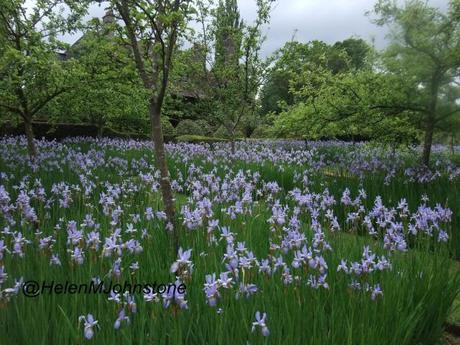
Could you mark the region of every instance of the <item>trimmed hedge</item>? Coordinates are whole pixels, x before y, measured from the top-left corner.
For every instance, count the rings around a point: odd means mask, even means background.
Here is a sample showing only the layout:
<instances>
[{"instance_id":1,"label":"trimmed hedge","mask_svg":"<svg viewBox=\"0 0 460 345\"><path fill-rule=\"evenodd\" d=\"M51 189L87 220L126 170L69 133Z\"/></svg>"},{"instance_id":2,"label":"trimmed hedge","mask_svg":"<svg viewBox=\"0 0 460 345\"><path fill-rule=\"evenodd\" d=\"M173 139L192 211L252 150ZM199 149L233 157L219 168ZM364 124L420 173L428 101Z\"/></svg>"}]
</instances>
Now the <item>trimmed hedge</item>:
<instances>
[{"instance_id":1,"label":"trimmed hedge","mask_svg":"<svg viewBox=\"0 0 460 345\"><path fill-rule=\"evenodd\" d=\"M184 135L176 137L176 141L178 142L199 143L213 143L222 142L226 142L229 140L222 138L218 138L210 137L195 135Z\"/></svg>"},{"instance_id":2,"label":"trimmed hedge","mask_svg":"<svg viewBox=\"0 0 460 345\"><path fill-rule=\"evenodd\" d=\"M40 139L43 137L49 140L55 139L60 140L66 137L79 136L84 136L97 137L98 133L98 127L93 125L85 124L51 124L43 122L34 122L33 125L34 137ZM0 127L0 135L13 135L13 136L25 134L24 125L25 124L21 123L16 126L6 124Z\"/></svg>"},{"instance_id":3,"label":"trimmed hedge","mask_svg":"<svg viewBox=\"0 0 460 345\"><path fill-rule=\"evenodd\" d=\"M125 139L125 138L130 139L139 139L146 140L150 139L150 136L143 134L136 133L132 132L121 132L116 130L112 128L104 127L103 134L104 137L118 138Z\"/></svg>"},{"instance_id":4,"label":"trimmed hedge","mask_svg":"<svg viewBox=\"0 0 460 345\"><path fill-rule=\"evenodd\" d=\"M90 124L75 124L67 123L53 124L42 122L34 122L33 125L34 134L35 138L40 139L44 137L48 140L61 140L67 137L85 136L94 137L98 137L99 131L98 127ZM133 132L122 132L112 128L104 127L103 132L103 137L130 139L150 140L150 136ZM0 127L0 136L10 135L11 136L23 135L25 134L23 122L20 125L14 126L7 124ZM174 141L174 136L169 135L171 131L165 130L164 135L165 142Z\"/></svg>"}]
</instances>

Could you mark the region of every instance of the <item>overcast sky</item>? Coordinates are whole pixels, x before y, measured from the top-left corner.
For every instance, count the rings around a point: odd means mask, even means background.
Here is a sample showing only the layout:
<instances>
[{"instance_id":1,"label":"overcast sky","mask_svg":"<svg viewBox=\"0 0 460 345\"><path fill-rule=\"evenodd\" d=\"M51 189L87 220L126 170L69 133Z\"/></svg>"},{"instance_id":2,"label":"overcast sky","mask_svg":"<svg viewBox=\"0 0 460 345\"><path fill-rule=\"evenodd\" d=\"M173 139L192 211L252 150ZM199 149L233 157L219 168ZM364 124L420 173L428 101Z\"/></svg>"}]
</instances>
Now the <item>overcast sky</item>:
<instances>
[{"instance_id":1,"label":"overcast sky","mask_svg":"<svg viewBox=\"0 0 460 345\"><path fill-rule=\"evenodd\" d=\"M264 29L267 39L263 48L263 55L267 56L282 46L294 36L297 41L305 42L313 40L321 40L327 43L333 43L353 36L360 37L368 41L374 40L375 46L379 49L385 47L385 41L386 29L378 27L372 23L369 17L365 16L366 11L370 11L377 0L278 0L277 4L272 13L270 25ZM255 0L238 0L242 17L250 22L255 17L256 11ZM94 4L90 9L90 16L103 17L105 6L103 2L100 6ZM448 0L429 0L430 4L443 10L447 9ZM79 36L67 37L64 40L72 44Z\"/></svg>"}]
</instances>

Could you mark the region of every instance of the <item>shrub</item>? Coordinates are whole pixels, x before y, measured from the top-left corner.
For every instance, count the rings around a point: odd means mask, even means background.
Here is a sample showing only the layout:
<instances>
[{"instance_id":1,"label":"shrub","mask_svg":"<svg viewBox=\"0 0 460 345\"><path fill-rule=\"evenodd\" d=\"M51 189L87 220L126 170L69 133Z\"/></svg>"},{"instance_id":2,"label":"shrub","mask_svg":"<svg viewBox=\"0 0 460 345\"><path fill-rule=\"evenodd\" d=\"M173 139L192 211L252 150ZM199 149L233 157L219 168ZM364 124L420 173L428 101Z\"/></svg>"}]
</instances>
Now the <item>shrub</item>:
<instances>
[{"instance_id":1,"label":"shrub","mask_svg":"<svg viewBox=\"0 0 460 345\"><path fill-rule=\"evenodd\" d=\"M222 125L214 132L213 136L217 138L223 138L230 139L230 136L228 132L224 126ZM235 139L240 138L245 138L245 137L244 133L240 130L237 129L235 135Z\"/></svg>"},{"instance_id":2,"label":"shrub","mask_svg":"<svg viewBox=\"0 0 460 345\"><path fill-rule=\"evenodd\" d=\"M205 136L209 135L212 131L212 130L209 124L204 120L199 120L195 121L186 119L182 121L177 125L176 129L177 135L181 136L186 135L192 135Z\"/></svg>"},{"instance_id":3,"label":"shrub","mask_svg":"<svg viewBox=\"0 0 460 345\"><path fill-rule=\"evenodd\" d=\"M109 127L104 127L103 136L105 137L129 139L127 138L136 139L147 140L151 138L148 135L140 133L134 132L123 131L123 132L117 130Z\"/></svg>"},{"instance_id":4,"label":"shrub","mask_svg":"<svg viewBox=\"0 0 460 345\"><path fill-rule=\"evenodd\" d=\"M270 138L274 136L272 134L273 130L269 126L263 125L258 127L254 130L254 131L251 136L251 138L260 138L264 139L265 138Z\"/></svg>"},{"instance_id":5,"label":"shrub","mask_svg":"<svg viewBox=\"0 0 460 345\"><path fill-rule=\"evenodd\" d=\"M124 115L113 117L109 117L106 122L104 126L109 127L114 130L118 132L125 133L134 133L146 136L149 136L150 132L150 119L146 116L138 116L130 114L122 114Z\"/></svg>"},{"instance_id":6,"label":"shrub","mask_svg":"<svg viewBox=\"0 0 460 345\"><path fill-rule=\"evenodd\" d=\"M205 120L203 119L199 119L195 121L195 125L196 124L201 128L204 133L204 136L212 136L212 135L214 131L213 127Z\"/></svg>"},{"instance_id":7,"label":"shrub","mask_svg":"<svg viewBox=\"0 0 460 345\"><path fill-rule=\"evenodd\" d=\"M223 125L219 126L217 130L214 132L213 136L216 137L227 138L229 137L228 132Z\"/></svg>"},{"instance_id":8,"label":"shrub","mask_svg":"<svg viewBox=\"0 0 460 345\"><path fill-rule=\"evenodd\" d=\"M174 128L169 120L169 118L165 116L164 115L161 119L163 134L165 141L170 141L174 139L176 137L177 133L175 128Z\"/></svg>"},{"instance_id":9,"label":"shrub","mask_svg":"<svg viewBox=\"0 0 460 345\"><path fill-rule=\"evenodd\" d=\"M184 135L176 137L176 141L178 142L199 143L209 143L226 142L227 140L228 139L220 138L208 137L204 136L192 135Z\"/></svg>"}]
</instances>

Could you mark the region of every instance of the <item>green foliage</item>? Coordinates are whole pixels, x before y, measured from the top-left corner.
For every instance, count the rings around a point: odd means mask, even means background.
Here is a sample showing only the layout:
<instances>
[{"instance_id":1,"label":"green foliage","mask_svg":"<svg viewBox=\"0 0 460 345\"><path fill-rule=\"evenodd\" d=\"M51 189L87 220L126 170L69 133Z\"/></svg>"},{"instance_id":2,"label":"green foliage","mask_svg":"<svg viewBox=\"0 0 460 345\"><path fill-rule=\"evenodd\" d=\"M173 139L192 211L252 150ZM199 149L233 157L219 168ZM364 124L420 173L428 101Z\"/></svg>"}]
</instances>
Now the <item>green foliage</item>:
<instances>
[{"instance_id":1,"label":"green foliage","mask_svg":"<svg viewBox=\"0 0 460 345\"><path fill-rule=\"evenodd\" d=\"M301 88L304 84L294 82L298 74L302 72L307 65L314 69L317 68L323 68L330 71L334 74L354 70L360 70L368 67L372 53L371 47L362 39L350 38L341 42L337 42L333 45L329 45L321 41L312 41L305 44L293 41L287 43L272 56L273 65L269 70L262 91L261 101L262 105L262 113L265 114L271 112L278 113L288 106L295 104L295 98L290 89L292 87L297 89Z\"/></svg>"},{"instance_id":2,"label":"green foliage","mask_svg":"<svg viewBox=\"0 0 460 345\"><path fill-rule=\"evenodd\" d=\"M261 94L262 109L264 113L280 114L274 124L277 135L282 136L306 138L337 137L353 138L357 136L393 143L408 143L422 139L424 143L423 162L429 164L432 142L435 131L446 133L454 142L460 110L459 104L460 94L458 82L460 67L460 47L456 42L460 42L460 6L458 1L450 1L447 14L431 7L424 1L407 1L401 7L396 1L382 0L377 2L374 11L378 18L375 22L379 25L388 25L391 29L391 44L380 56L376 56L366 43L358 39L349 39L330 46L322 42L314 41L307 44L289 42L274 55L274 61Z\"/></svg>"},{"instance_id":3,"label":"green foliage","mask_svg":"<svg viewBox=\"0 0 460 345\"><path fill-rule=\"evenodd\" d=\"M460 61L459 46L452 43L460 40L460 21L458 1L450 1L450 11L445 14L421 1L408 1L401 7L394 1L381 0L376 4L374 13L378 15L377 24L391 26L391 44L377 60L370 49L356 40L345 40L330 47L320 42L313 42L306 45L291 43L281 50L272 73L279 80L283 74L289 81L289 91L279 92L268 84L262 95L262 102L266 110L281 113L275 124L275 132L282 136L314 138L329 137L360 137L395 143L409 143L423 137L424 144L423 163L429 163L434 130L446 130L451 123L453 128L460 113L458 102L460 94L458 83ZM288 94L290 98L278 99L270 94L271 90L280 95ZM275 98L276 107L272 107Z\"/></svg>"},{"instance_id":4,"label":"green foliage","mask_svg":"<svg viewBox=\"0 0 460 345\"><path fill-rule=\"evenodd\" d=\"M184 135L190 135L207 136L211 134L212 133L212 129L208 123L204 120L195 120L197 121L189 120L183 120L177 125L176 129L177 135L181 136Z\"/></svg>"},{"instance_id":5,"label":"green foliage","mask_svg":"<svg viewBox=\"0 0 460 345\"><path fill-rule=\"evenodd\" d=\"M441 126L443 122L451 118L460 116L460 108L457 103L459 98L459 86L457 81L460 76L460 17L460 6L458 0L449 1L449 9L447 13L443 13L438 9L431 7L424 1L418 0L406 1L403 7L390 0L379 0L375 6L375 14L379 17L374 21L379 25L388 25L392 30L391 43L383 56L383 63L388 72L400 77L399 83L403 85L406 89L404 102L400 106L412 110L412 116L414 127L424 131L424 143L423 162L429 165L432 141L435 130Z\"/></svg>"},{"instance_id":6,"label":"green foliage","mask_svg":"<svg viewBox=\"0 0 460 345\"><path fill-rule=\"evenodd\" d=\"M168 117L164 116L162 116L161 120L163 135L166 140L173 140L177 135L177 133L176 128L173 127Z\"/></svg>"},{"instance_id":7,"label":"green foliage","mask_svg":"<svg viewBox=\"0 0 460 345\"><path fill-rule=\"evenodd\" d=\"M207 136L211 136L214 131L212 127L207 121L202 119L199 119L195 121L196 124L201 127L202 131L206 134L203 135Z\"/></svg>"},{"instance_id":8,"label":"green foliage","mask_svg":"<svg viewBox=\"0 0 460 345\"><path fill-rule=\"evenodd\" d=\"M228 129L227 129L222 125L217 128L217 130L213 133L213 137L231 139L232 137L229 133ZM238 130L236 130L234 136L234 138L242 138L246 137L242 131Z\"/></svg>"},{"instance_id":9,"label":"green foliage","mask_svg":"<svg viewBox=\"0 0 460 345\"><path fill-rule=\"evenodd\" d=\"M272 138L274 136L272 127L267 125L261 125L257 127L256 127L253 132L251 136L251 138L260 139Z\"/></svg>"},{"instance_id":10,"label":"green foliage","mask_svg":"<svg viewBox=\"0 0 460 345\"><path fill-rule=\"evenodd\" d=\"M217 137L226 138L228 139L229 137L228 132L223 125L222 125L218 127L213 136Z\"/></svg>"},{"instance_id":11,"label":"green foliage","mask_svg":"<svg viewBox=\"0 0 460 345\"><path fill-rule=\"evenodd\" d=\"M237 0L221 0L216 5L211 1L198 1L198 20L202 27L202 31L196 38L198 47L202 47L206 61L211 62L209 67L205 62L200 68L207 81L206 94L209 101L209 111L214 121L222 125L227 132L226 136L234 138L239 127L245 122L244 127L249 136L253 126L243 119L254 116L258 111L257 96L267 64L260 58L260 51L264 38L262 32L262 25L268 23L272 0L256 0L257 16L252 26L241 20Z\"/></svg>"},{"instance_id":12,"label":"green foliage","mask_svg":"<svg viewBox=\"0 0 460 345\"><path fill-rule=\"evenodd\" d=\"M413 142L416 132L411 125L410 118L411 113L404 108L395 108L387 105L389 101L396 105L404 100L404 88L398 88L398 77L376 72L370 69L366 70L345 72L335 74L327 68L307 68L298 76L294 82L304 86L298 90L292 90L299 102L281 113L275 120L274 126L277 135L283 137L317 139L322 138L371 139L401 143Z\"/></svg>"},{"instance_id":13,"label":"green foliage","mask_svg":"<svg viewBox=\"0 0 460 345\"><path fill-rule=\"evenodd\" d=\"M331 47L331 57L329 60L328 65L331 70L336 73L342 72L350 69L359 70L366 68L366 67L370 61L369 60L372 54L372 50L368 43L362 39L356 38L350 38L337 42Z\"/></svg>"},{"instance_id":14,"label":"green foliage","mask_svg":"<svg viewBox=\"0 0 460 345\"><path fill-rule=\"evenodd\" d=\"M22 0L0 2L0 123L14 124L36 120L54 123L94 124L100 128L145 135L151 130L149 109L159 109L175 125L179 123L177 131L164 122L165 137L188 134L231 138L276 135L280 137L305 138L364 138L393 143L407 143L424 140L424 163L429 162L433 138L453 146L459 141L460 89L458 82L460 75L460 5L458 0L451 0L445 13L420 0L404 1L378 0L372 13L376 24L390 27L390 46L380 55L364 40L353 37L331 44L316 40L306 43L288 42L266 61L259 55L264 39L262 28L268 23L273 0L256 0L257 16L252 24L241 19L237 0L201 0L193 2L195 6L194 19L201 25L198 33L185 29L191 13L190 2L185 2L177 8L170 6L162 7L159 2L110 1L111 9L120 19L123 15L135 25L134 44L127 26L114 19L101 21L94 18L83 27L80 20L85 14L89 1L63 1L39 0L29 4ZM57 35L82 29L84 36L70 48L58 39ZM176 40L182 36L192 43L191 48L176 47ZM140 67L134 58L132 46L138 45L141 61ZM67 50L66 59L58 58L63 50ZM274 117L273 128L269 129L269 118ZM149 101L161 106L148 107ZM151 27L152 21L163 24Z\"/></svg>"},{"instance_id":15,"label":"green foliage","mask_svg":"<svg viewBox=\"0 0 460 345\"><path fill-rule=\"evenodd\" d=\"M206 91L208 86L206 66L206 55L205 48L196 42L191 48L185 49L182 47L178 49L175 55L170 78L170 84L164 106L163 113L176 123L186 119L195 120L204 118L209 119L209 114L213 112L206 94Z\"/></svg>"},{"instance_id":16,"label":"green foliage","mask_svg":"<svg viewBox=\"0 0 460 345\"><path fill-rule=\"evenodd\" d=\"M59 33L69 32L79 27L79 21L86 11L87 1L76 2L70 1L38 0L26 9L25 0L1 0L0 5L0 12L1 16L0 29L0 88L2 116L20 116L22 120L30 122L34 116L56 97L76 87L82 81L79 65L73 60L59 61L57 52L66 46L56 38Z\"/></svg>"},{"instance_id":17,"label":"green foliage","mask_svg":"<svg viewBox=\"0 0 460 345\"><path fill-rule=\"evenodd\" d=\"M278 138L289 138L318 139L322 137L336 137L341 133L340 128L336 123L332 122L324 123L319 116L316 116L314 109L310 106L300 103L299 103L279 115L274 124L274 132Z\"/></svg>"},{"instance_id":18,"label":"green foliage","mask_svg":"<svg viewBox=\"0 0 460 345\"><path fill-rule=\"evenodd\" d=\"M147 102L148 96L142 86L126 47L122 47L113 34L115 28L109 23L102 23L95 18L88 26L80 40L68 50L67 55L78 61L81 72L89 82L82 87L76 88L57 98L42 112L51 121L56 123L63 122L88 123L94 124L102 128L107 126L120 131L135 132L141 134L149 134Z\"/></svg>"},{"instance_id":19,"label":"green foliage","mask_svg":"<svg viewBox=\"0 0 460 345\"><path fill-rule=\"evenodd\" d=\"M182 135L175 138L177 142L199 143L210 143L225 142L229 140L225 139L226 138L211 137L196 135Z\"/></svg>"}]
</instances>

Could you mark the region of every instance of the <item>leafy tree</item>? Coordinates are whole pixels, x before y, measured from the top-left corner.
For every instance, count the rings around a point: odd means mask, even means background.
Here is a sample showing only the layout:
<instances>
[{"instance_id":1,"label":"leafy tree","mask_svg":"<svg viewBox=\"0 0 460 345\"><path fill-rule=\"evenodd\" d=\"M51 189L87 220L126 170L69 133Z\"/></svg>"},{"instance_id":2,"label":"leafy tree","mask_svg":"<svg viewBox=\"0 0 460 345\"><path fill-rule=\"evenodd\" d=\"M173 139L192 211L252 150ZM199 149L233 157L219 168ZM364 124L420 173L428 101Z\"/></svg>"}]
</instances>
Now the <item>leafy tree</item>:
<instances>
[{"instance_id":1,"label":"leafy tree","mask_svg":"<svg viewBox=\"0 0 460 345\"><path fill-rule=\"evenodd\" d=\"M337 73L351 69L359 70L363 69L367 66L370 57L372 53L372 49L367 42L359 38L349 38L345 40L337 42L331 47L331 53L334 57L330 59L329 66L334 73ZM344 55L340 53L346 53Z\"/></svg>"},{"instance_id":2,"label":"leafy tree","mask_svg":"<svg viewBox=\"0 0 460 345\"><path fill-rule=\"evenodd\" d=\"M385 66L389 72L399 75L406 88L407 99L397 105L412 112L414 124L420 129L424 131L424 140L422 161L425 165L429 165L434 132L446 121L460 114L460 108L451 96L455 94L458 87L455 83L459 76L460 70L460 1L456 0L450 1L448 13L443 13L438 9L430 7L425 1L417 0L406 1L405 6L399 7L396 1L380 0L375 7L375 13L380 17L375 21L379 25L388 25L392 28L391 43L384 55ZM396 106L391 104L387 102L387 106Z\"/></svg>"},{"instance_id":3,"label":"leafy tree","mask_svg":"<svg viewBox=\"0 0 460 345\"><path fill-rule=\"evenodd\" d=\"M0 108L9 116L19 117L24 123L30 158L35 157L37 153L34 138L32 122L35 116L50 102L58 96L74 88L78 82L79 69L74 60L60 61L57 52L65 46L57 38L57 33L71 32L79 27L79 21L86 12L87 1L59 0L35 0L32 6L26 6L26 0L0 0Z\"/></svg>"},{"instance_id":4,"label":"leafy tree","mask_svg":"<svg viewBox=\"0 0 460 345\"><path fill-rule=\"evenodd\" d=\"M416 134L410 121L411 112L404 107L399 107L388 105L389 99L394 104L400 104L406 100L405 88L401 85L397 76L375 71L371 68L359 71L350 70L349 72L334 74L328 67L319 68L314 65L306 68L298 77L297 84L303 85L302 89L292 91L299 103L282 113L275 121L275 127L278 135L286 135L291 137L315 139L326 137L339 137L351 139L364 138L397 143L412 141Z\"/></svg>"},{"instance_id":5,"label":"leafy tree","mask_svg":"<svg viewBox=\"0 0 460 345\"><path fill-rule=\"evenodd\" d=\"M207 72L203 68L206 64L206 58L203 47L199 44L195 43L191 48L178 50L174 57L174 61L170 79L170 87L165 102L164 111L173 121L176 124L184 120L196 120L201 119L211 123L213 119L209 115L212 111L211 103L205 92L207 88Z\"/></svg>"},{"instance_id":6,"label":"leafy tree","mask_svg":"<svg viewBox=\"0 0 460 345\"><path fill-rule=\"evenodd\" d=\"M132 51L132 56L144 88L148 96L148 106L152 130L152 135L155 145L155 160L161 176L160 185L163 201L168 222L168 229L172 230L174 237L174 244L176 253L179 245L179 235L176 225L176 219L175 201L171 186L170 177L166 160L161 120L162 109L169 83L170 72L178 38L185 32L187 17L190 12L190 0L112 0L110 2L116 12L116 16L121 18L124 24L120 31L126 43Z\"/></svg>"},{"instance_id":7,"label":"leafy tree","mask_svg":"<svg viewBox=\"0 0 460 345\"><path fill-rule=\"evenodd\" d=\"M372 53L372 49L364 40L355 38L350 38L341 42L337 42L332 46L317 40L306 43L306 44L293 41L287 43L271 57L272 63L272 67L268 70L266 81L263 87L261 99L262 105L262 113L266 114L270 112L278 113L288 106L293 105L296 101L290 89L293 87L292 82L302 71L306 65L310 66L314 68L320 67L329 69L333 73L340 73L348 71L352 69L357 70L365 68ZM301 88L302 84L296 84L294 88Z\"/></svg>"},{"instance_id":8,"label":"leafy tree","mask_svg":"<svg viewBox=\"0 0 460 345\"><path fill-rule=\"evenodd\" d=\"M448 13L443 13L419 0L407 1L403 7L399 7L396 1L382 0L377 3L374 11L379 17L376 24L392 26L391 43L382 56L381 65L369 60L362 69L356 69L351 58L344 60L348 66L339 73L330 67L330 57L322 57L324 63L317 64L313 61L303 65L302 72L297 75L290 84L290 89L297 104L283 114L283 118L276 122L278 130L288 130L303 116L308 128L306 133L311 136L321 136L326 132L334 136L344 131L352 135L355 130L361 132L368 136L382 140L405 142L411 141L417 130L424 131L424 140L422 161L425 165L429 164L434 132L445 127L446 121L454 122L460 112L458 104L458 79L460 68L460 32L459 28L460 10L460 1L451 1Z\"/></svg>"},{"instance_id":9,"label":"leafy tree","mask_svg":"<svg viewBox=\"0 0 460 345\"><path fill-rule=\"evenodd\" d=\"M257 17L254 23L250 25L241 20L236 0L220 0L216 8L208 10L213 4L212 0L207 3L198 1L198 20L202 26L202 31L198 37L200 43L204 48L207 62L203 66L203 72L207 75L208 87L206 92L212 103L213 116L227 131L234 151L234 140L244 116L250 116L257 112L257 95L262 82L266 65L260 56L260 51L264 38L262 34L262 26L268 22L272 0L257 0Z\"/></svg>"},{"instance_id":10,"label":"leafy tree","mask_svg":"<svg viewBox=\"0 0 460 345\"><path fill-rule=\"evenodd\" d=\"M74 89L56 98L43 112L51 122L65 122L88 123L95 125L99 128L99 135L103 134L104 127L108 126L121 132L135 132L141 134L149 134L146 96L128 49L122 47L114 34L115 26L109 21L110 11L103 23L95 17L89 24L82 37L72 46L67 51L67 55L77 60L82 73L89 82L83 87Z\"/></svg>"},{"instance_id":11,"label":"leafy tree","mask_svg":"<svg viewBox=\"0 0 460 345\"><path fill-rule=\"evenodd\" d=\"M270 112L278 113L282 110L283 106L289 106L294 104L294 97L290 91L290 81L296 73L300 72L301 67L305 62L307 46L298 42L287 42L282 48L275 52L270 61L273 66L268 70L266 79L261 92L261 110L264 115Z\"/></svg>"}]
</instances>

